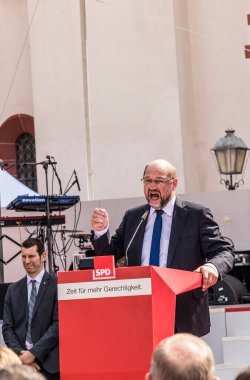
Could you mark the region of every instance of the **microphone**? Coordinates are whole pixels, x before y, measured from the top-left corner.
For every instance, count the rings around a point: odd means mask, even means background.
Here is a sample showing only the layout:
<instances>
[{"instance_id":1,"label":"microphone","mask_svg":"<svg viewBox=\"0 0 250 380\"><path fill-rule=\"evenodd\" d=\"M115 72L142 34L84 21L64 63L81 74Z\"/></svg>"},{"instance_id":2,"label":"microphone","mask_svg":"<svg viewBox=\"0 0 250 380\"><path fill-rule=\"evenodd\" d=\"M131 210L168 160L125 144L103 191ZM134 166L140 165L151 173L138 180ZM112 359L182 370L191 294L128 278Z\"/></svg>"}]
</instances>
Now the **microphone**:
<instances>
[{"instance_id":1,"label":"microphone","mask_svg":"<svg viewBox=\"0 0 250 380\"><path fill-rule=\"evenodd\" d=\"M5 162L1 159L0 160L0 169L3 170L4 170L4 167L7 167L7 170L10 170L12 167L17 166L16 162L12 163L12 164L8 162L3 163Z\"/></svg>"},{"instance_id":2,"label":"microphone","mask_svg":"<svg viewBox=\"0 0 250 380\"><path fill-rule=\"evenodd\" d=\"M132 240L130 240L125 252L124 262L124 266L128 266L128 250L130 247L141 225L146 219L149 213L149 210L146 210L143 215L142 215L139 223L131 239Z\"/></svg>"},{"instance_id":3,"label":"microphone","mask_svg":"<svg viewBox=\"0 0 250 380\"><path fill-rule=\"evenodd\" d=\"M77 185L78 189L79 193L81 190L79 182L76 171L74 169L75 181Z\"/></svg>"}]
</instances>

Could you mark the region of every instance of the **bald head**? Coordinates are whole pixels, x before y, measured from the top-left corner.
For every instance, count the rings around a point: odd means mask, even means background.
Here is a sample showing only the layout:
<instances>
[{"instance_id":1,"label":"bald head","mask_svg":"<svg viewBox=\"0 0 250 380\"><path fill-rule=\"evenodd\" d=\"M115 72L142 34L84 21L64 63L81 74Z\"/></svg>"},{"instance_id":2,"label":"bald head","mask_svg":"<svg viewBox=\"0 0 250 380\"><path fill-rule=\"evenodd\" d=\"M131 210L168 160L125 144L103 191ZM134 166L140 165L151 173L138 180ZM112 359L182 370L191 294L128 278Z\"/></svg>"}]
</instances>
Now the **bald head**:
<instances>
[{"instance_id":1,"label":"bald head","mask_svg":"<svg viewBox=\"0 0 250 380\"><path fill-rule=\"evenodd\" d=\"M153 355L150 373L147 378L151 380L211 380L216 378L213 376L214 368L214 361L212 352L209 346L201 339L190 334L175 334L175 335L162 341L157 347Z\"/></svg>"},{"instance_id":2,"label":"bald head","mask_svg":"<svg viewBox=\"0 0 250 380\"><path fill-rule=\"evenodd\" d=\"M169 162L163 159L155 159L157 160L150 161L146 166L144 170L143 177L146 175L147 171L156 170L161 170L163 174L167 176L169 178L176 178L176 168Z\"/></svg>"}]
</instances>

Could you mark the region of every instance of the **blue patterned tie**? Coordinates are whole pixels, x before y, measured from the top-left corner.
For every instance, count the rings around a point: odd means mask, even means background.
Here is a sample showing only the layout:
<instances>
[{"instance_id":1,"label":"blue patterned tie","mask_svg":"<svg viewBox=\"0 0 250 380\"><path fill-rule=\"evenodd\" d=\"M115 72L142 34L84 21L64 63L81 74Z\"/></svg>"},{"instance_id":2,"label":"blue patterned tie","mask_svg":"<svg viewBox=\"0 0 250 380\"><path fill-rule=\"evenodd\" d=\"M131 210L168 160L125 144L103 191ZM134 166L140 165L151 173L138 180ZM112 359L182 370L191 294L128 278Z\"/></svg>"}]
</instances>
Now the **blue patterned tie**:
<instances>
[{"instance_id":1,"label":"blue patterned tie","mask_svg":"<svg viewBox=\"0 0 250 380\"><path fill-rule=\"evenodd\" d=\"M152 239L151 245L150 256L149 265L158 266L159 266L159 262L160 244L161 235L162 225L162 218L163 210L156 210L157 215L154 223Z\"/></svg>"},{"instance_id":2,"label":"blue patterned tie","mask_svg":"<svg viewBox=\"0 0 250 380\"><path fill-rule=\"evenodd\" d=\"M33 314L34 307L36 299L37 294L36 287L36 280L31 280L32 288L29 301L29 306L28 323L27 329L26 340L30 343L32 343L31 334L31 322Z\"/></svg>"}]
</instances>

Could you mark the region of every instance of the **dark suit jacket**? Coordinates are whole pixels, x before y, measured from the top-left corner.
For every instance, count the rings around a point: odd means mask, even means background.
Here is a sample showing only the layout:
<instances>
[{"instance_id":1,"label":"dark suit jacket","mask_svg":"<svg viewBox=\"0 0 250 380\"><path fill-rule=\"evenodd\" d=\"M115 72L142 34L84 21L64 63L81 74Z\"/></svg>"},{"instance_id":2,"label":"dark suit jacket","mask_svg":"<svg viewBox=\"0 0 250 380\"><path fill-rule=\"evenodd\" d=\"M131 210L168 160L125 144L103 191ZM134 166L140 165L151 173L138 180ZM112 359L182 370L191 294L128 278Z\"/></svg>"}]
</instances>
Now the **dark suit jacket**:
<instances>
[{"instance_id":1,"label":"dark suit jacket","mask_svg":"<svg viewBox=\"0 0 250 380\"><path fill-rule=\"evenodd\" d=\"M212 263L217 269L221 279L231 270L234 264L234 257L232 245L222 237L218 226L214 220L209 209L195 203L184 201L176 197L170 237L167 263L167 267L182 270L192 271L207 262ZM200 288L177 296L175 328L177 332L189 332L198 336L202 336L208 333L210 329L210 323L207 292L202 292ZM144 212L149 209L149 205L145 205L127 211L124 216L122 221L114 236L109 240L108 233L93 241L96 255L110 254L114 254L117 260L124 256L127 247L137 227ZM136 236L128 250L128 266L140 266L144 233L146 222L143 222Z\"/></svg>"},{"instance_id":2,"label":"dark suit jacket","mask_svg":"<svg viewBox=\"0 0 250 380\"><path fill-rule=\"evenodd\" d=\"M36 357L39 363L47 372L52 373L59 372L58 336L58 314L57 291L57 278L45 272L39 288L34 308L33 317L31 324L31 333L33 344L31 351ZM27 279L25 275L23 279L9 286L6 294L4 308L3 325L2 330L4 340L7 346L14 350L18 354L23 350L27 350L25 345L28 317L28 306Z\"/></svg>"}]
</instances>

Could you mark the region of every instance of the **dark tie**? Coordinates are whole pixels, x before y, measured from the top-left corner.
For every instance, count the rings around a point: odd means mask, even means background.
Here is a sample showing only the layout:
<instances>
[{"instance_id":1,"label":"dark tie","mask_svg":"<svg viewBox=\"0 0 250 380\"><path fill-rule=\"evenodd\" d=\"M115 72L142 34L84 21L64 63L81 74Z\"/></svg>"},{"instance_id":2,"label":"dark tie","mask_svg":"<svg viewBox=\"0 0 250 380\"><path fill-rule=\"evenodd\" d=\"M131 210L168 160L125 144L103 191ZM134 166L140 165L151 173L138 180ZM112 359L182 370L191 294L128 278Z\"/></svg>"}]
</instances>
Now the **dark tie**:
<instances>
[{"instance_id":1,"label":"dark tie","mask_svg":"<svg viewBox=\"0 0 250 380\"><path fill-rule=\"evenodd\" d=\"M36 289L36 280L31 280L32 288L30 297L29 302L29 307L28 322L26 340L30 343L32 343L31 334L31 322L33 314L34 307L36 299L37 292Z\"/></svg>"},{"instance_id":2,"label":"dark tie","mask_svg":"<svg viewBox=\"0 0 250 380\"><path fill-rule=\"evenodd\" d=\"M163 210L156 210L157 215L154 223L152 239L151 246L150 254L150 258L149 265L158 266L159 266L159 262L160 244L161 235L162 225L162 218Z\"/></svg>"}]
</instances>

